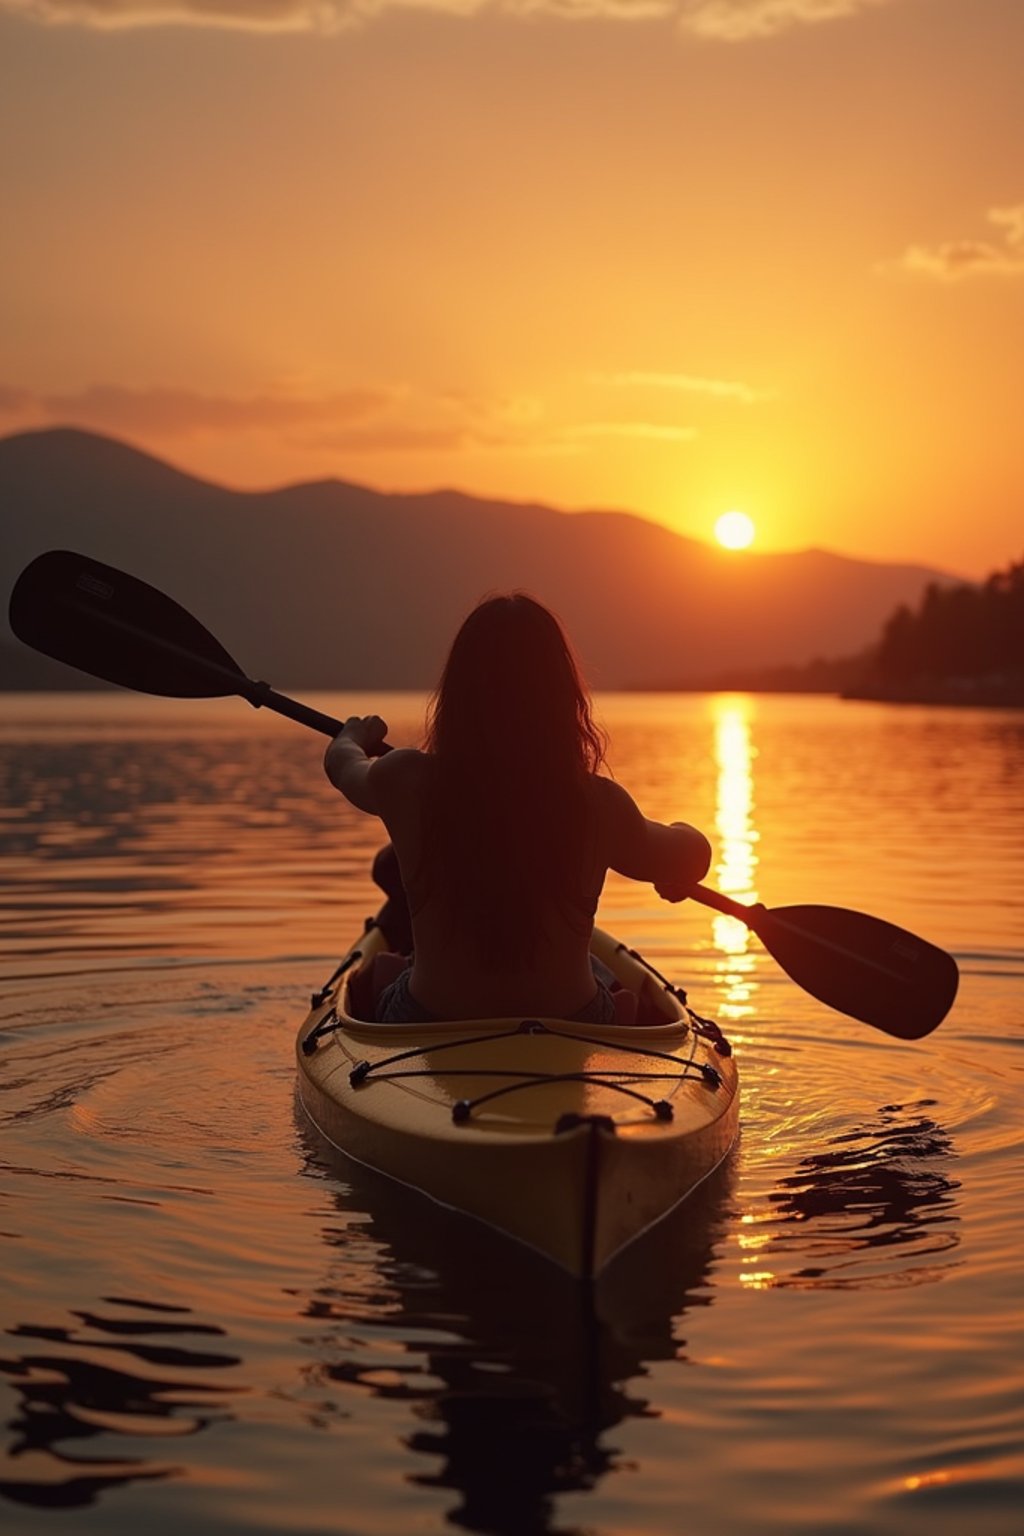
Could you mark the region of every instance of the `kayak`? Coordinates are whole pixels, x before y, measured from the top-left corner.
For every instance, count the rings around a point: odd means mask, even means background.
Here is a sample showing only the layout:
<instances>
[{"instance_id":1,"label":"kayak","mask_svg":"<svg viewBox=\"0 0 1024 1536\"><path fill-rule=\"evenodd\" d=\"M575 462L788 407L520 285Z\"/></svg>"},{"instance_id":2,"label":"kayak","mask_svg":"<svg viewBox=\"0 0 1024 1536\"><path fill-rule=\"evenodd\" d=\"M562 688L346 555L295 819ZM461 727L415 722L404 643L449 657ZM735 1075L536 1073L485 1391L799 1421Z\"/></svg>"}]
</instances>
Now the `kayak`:
<instances>
[{"instance_id":1,"label":"kayak","mask_svg":"<svg viewBox=\"0 0 1024 1536\"><path fill-rule=\"evenodd\" d=\"M539 1251L573 1275L588 1280L683 1201L726 1157L738 1131L738 1077L730 1046L718 1026L689 1009L684 994L635 952L596 929L591 954L615 975L616 1020L605 1026L554 1018L499 1018L388 1025L366 1021L374 959L389 950L382 928L373 920L316 995L296 1043L299 1104L320 1134L345 1154Z\"/></svg>"}]
</instances>

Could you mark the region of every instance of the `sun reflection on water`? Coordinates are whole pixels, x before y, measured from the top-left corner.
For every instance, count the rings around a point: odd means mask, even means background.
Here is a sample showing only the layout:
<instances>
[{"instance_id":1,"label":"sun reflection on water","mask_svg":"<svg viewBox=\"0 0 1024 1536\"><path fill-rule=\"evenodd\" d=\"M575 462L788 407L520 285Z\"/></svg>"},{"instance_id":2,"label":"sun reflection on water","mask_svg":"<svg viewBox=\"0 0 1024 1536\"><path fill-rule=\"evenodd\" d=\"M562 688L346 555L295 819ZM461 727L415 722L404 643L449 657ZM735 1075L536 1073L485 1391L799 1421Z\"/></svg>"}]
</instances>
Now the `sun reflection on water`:
<instances>
[{"instance_id":1,"label":"sun reflection on water","mask_svg":"<svg viewBox=\"0 0 1024 1536\"><path fill-rule=\"evenodd\" d=\"M718 695L711 700L714 725L715 756L718 769L716 804L716 827L719 856L715 869L716 884L723 893L744 902L756 902L757 832L754 823L754 791L752 765L756 752L751 739L752 702L744 695ZM751 932L737 919L718 913L713 922L713 941L721 956L716 962L715 973L720 995L719 1013L729 1019L743 1019L753 1014L753 995L756 989L755 956L750 952Z\"/></svg>"}]
</instances>

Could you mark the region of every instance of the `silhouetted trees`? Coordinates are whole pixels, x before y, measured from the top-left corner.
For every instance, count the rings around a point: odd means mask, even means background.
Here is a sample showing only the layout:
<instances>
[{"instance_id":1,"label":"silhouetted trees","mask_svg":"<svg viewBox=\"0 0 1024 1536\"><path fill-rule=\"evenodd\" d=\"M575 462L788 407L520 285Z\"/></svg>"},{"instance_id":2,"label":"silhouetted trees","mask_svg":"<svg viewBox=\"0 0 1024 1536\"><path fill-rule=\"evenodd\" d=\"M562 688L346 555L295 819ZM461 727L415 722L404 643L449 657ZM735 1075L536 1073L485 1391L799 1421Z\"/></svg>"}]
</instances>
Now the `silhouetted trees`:
<instances>
[{"instance_id":1,"label":"silhouetted trees","mask_svg":"<svg viewBox=\"0 0 1024 1536\"><path fill-rule=\"evenodd\" d=\"M906 700L1024 704L1024 564L1022 560L994 573L979 585L943 587L929 583L916 612L903 604L886 623L880 640L865 660L863 682L852 691L859 694Z\"/></svg>"}]
</instances>

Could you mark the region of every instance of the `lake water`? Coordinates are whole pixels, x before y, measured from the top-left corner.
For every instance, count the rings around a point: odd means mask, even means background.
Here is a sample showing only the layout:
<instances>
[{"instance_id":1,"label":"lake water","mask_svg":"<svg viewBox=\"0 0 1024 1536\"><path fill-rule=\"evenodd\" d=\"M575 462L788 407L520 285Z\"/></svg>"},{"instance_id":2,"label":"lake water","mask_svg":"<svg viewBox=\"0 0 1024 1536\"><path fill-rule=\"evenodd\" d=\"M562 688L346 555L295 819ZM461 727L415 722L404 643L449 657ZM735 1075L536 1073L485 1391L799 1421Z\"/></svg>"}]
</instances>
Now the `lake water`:
<instances>
[{"instance_id":1,"label":"lake water","mask_svg":"<svg viewBox=\"0 0 1024 1536\"><path fill-rule=\"evenodd\" d=\"M795 987L740 926L614 877L606 888L600 919L688 988L695 1007L718 1018L734 1041L743 1083L742 1139L718 1177L607 1273L592 1300L543 1262L325 1151L295 1113L292 1049L309 997L377 900L367 872L379 828L344 804L320 776L321 738L233 701L197 704L110 695L0 697L1 1223L0 1522L16 1533L308 1532L334 1536L461 1530L522 1536L714 1536L1016 1534L1024 1501L1024 1372L1020 1197L1024 1120L1024 713L898 708L803 697L619 696L600 699L616 774L651 816L700 823L715 843L714 884L744 900L829 902L886 916L952 950L962 967L960 998L937 1034L906 1045L825 1009ZM321 697L310 701L333 713L380 709L397 744L417 737L422 699Z\"/></svg>"}]
</instances>

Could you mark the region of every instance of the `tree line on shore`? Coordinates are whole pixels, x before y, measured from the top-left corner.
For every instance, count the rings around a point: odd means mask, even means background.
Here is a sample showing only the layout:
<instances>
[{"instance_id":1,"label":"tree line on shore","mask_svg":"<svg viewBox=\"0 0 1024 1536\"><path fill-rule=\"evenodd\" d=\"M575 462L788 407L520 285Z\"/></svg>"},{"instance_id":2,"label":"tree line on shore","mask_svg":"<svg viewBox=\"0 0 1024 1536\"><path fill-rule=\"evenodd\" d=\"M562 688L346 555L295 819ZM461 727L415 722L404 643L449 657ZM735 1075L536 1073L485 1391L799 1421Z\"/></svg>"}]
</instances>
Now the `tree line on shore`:
<instances>
[{"instance_id":1,"label":"tree line on shore","mask_svg":"<svg viewBox=\"0 0 1024 1536\"><path fill-rule=\"evenodd\" d=\"M839 693L849 698L870 698L903 702L930 702L1024 706L1024 562L1012 562L977 585L929 583L916 607L901 603L885 623L878 640L854 656L815 659L806 665L759 670L740 669L708 679L708 686L758 691Z\"/></svg>"},{"instance_id":2,"label":"tree line on shore","mask_svg":"<svg viewBox=\"0 0 1024 1536\"><path fill-rule=\"evenodd\" d=\"M844 691L855 695L928 701L1024 704L1024 559L991 574L981 584L948 586L929 583L916 610L901 604L886 623L879 641L864 654L860 675Z\"/></svg>"}]
</instances>

